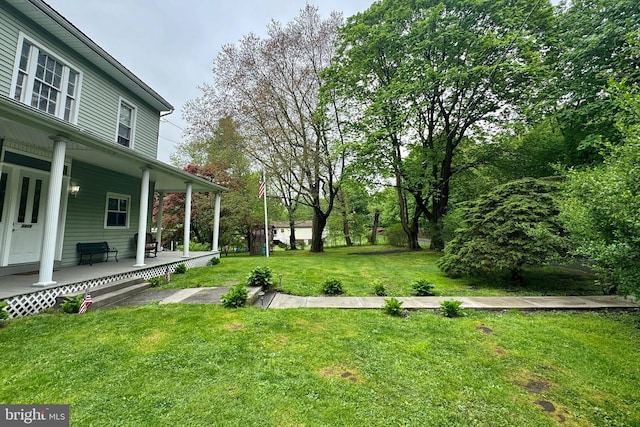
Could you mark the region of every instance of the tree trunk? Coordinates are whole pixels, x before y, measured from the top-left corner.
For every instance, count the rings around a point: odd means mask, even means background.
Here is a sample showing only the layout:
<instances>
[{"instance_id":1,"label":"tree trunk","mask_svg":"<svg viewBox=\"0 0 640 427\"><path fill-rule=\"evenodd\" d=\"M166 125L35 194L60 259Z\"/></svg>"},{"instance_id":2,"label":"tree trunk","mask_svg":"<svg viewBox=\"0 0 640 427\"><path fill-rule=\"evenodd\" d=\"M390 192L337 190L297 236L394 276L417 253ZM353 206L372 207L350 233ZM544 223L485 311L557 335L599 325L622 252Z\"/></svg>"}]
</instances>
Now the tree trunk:
<instances>
[{"instance_id":1,"label":"tree trunk","mask_svg":"<svg viewBox=\"0 0 640 427\"><path fill-rule=\"evenodd\" d=\"M373 245L377 244L376 243L377 237L377 232L379 225L380 210L376 210L374 214L374 218L372 227L372 231L369 239L369 243Z\"/></svg>"},{"instance_id":2,"label":"tree trunk","mask_svg":"<svg viewBox=\"0 0 640 427\"><path fill-rule=\"evenodd\" d=\"M346 246L353 246L353 243L350 237L350 232L348 218L348 208L345 197L344 193L341 189L340 191L338 191L336 196L340 207L342 219L343 233L345 240Z\"/></svg>"},{"instance_id":3,"label":"tree trunk","mask_svg":"<svg viewBox=\"0 0 640 427\"><path fill-rule=\"evenodd\" d=\"M410 250L414 251L423 250L419 244L419 225L420 213L416 211L413 216L409 225L405 231L407 232L408 246Z\"/></svg>"},{"instance_id":4,"label":"tree trunk","mask_svg":"<svg viewBox=\"0 0 640 427\"><path fill-rule=\"evenodd\" d=\"M290 234L290 240L289 244L291 250L297 250L295 232L295 224L294 220L290 218L289 220Z\"/></svg>"},{"instance_id":5,"label":"tree trunk","mask_svg":"<svg viewBox=\"0 0 640 427\"><path fill-rule=\"evenodd\" d=\"M327 217L318 209L314 209L314 214L312 228L312 239L311 243L310 252L323 252L324 243L322 237L323 232L326 225Z\"/></svg>"},{"instance_id":6,"label":"tree trunk","mask_svg":"<svg viewBox=\"0 0 640 427\"><path fill-rule=\"evenodd\" d=\"M407 237L408 248L411 250L419 250L423 249L419 245L418 237L420 213L414 213L411 219L409 219L409 210L405 192L399 185L396 189L400 206L400 214L401 224ZM396 182L400 182L398 177Z\"/></svg>"},{"instance_id":7,"label":"tree trunk","mask_svg":"<svg viewBox=\"0 0 640 427\"><path fill-rule=\"evenodd\" d=\"M348 221L348 217L347 213L344 211L342 212L343 226L343 233L345 238L345 242L346 246L353 246L353 243L350 237L349 225Z\"/></svg>"},{"instance_id":8,"label":"tree trunk","mask_svg":"<svg viewBox=\"0 0 640 427\"><path fill-rule=\"evenodd\" d=\"M444 243L442 218L435 218L436 222L431 221L430 224L431 228L430 237L430 249L433 250L440 251L444 250L445 242Z\"/></svg>"},{"instance_id":9,"label":"tree trunk","mask_svg":"<svg viewBox=\"0 0 640 427\"><path fill-rule=\"evenodd\" d=\"M289 246L292 251L294 251L297 249L296 244L296 222L293 216L295 212L291 209L287 209L287 213L289 217Z\"/></svg>"}]
</instances>

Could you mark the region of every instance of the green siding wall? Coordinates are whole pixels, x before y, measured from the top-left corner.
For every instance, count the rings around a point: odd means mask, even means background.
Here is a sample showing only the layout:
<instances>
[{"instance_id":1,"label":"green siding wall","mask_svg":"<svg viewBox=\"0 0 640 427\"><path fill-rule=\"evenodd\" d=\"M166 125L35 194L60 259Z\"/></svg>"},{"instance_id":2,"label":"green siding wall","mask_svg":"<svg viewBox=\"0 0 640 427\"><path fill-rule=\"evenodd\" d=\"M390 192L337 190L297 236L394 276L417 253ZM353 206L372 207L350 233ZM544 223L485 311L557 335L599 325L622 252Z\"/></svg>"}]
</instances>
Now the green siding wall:
<instances>
[{"instance_id":1,"label":"green siding wall","mask_svg":"<svg viewBox=\"0 0 640 427\"><path fill-rule=\"evenodd\" d=\"M118 257L122 259L135 257L135 244L133 238L138 229L140 185L140 178L115 173L111 171L81 162L73 162L71 171L72 181L80 186L80 191L76 197L70 196L68 202L62 261L63 266L77 264L79 259L76 249L76 242L93 242L105 241L119 250ZM104 225L107 193L115 193L131 196L130 206L129 229L105 229Z\"/></svg>"},{"instance_id":2,"label":"green siding wall","mask_svg":"<svg viewBox=\"0 0 640 427\"><path fill-rule=\"evenodd\" d=\"M9 15L2 9L0 9L0 94L9 96L15 58L17 47L18 35L19 31L14 20L10 19ZM0 8L5 5L0 1Z\"/></svg>"},{"instance_id":3,"label":"green siding wall","mask_svg":"<svg viewBox=\"0 0 640 427\"><path fill-rule=\"evenodd\" d=\"M136 132L134 136L134 150L149 157L157 158L157 145L159 130L159 113L96 67L85 60L49 34L41 30L1 0L0 1L0 94L10 97L12 76L20 29L28 36L44 46L54 54L69 62L83 74L77 126L90 131L115 144L117 128L117 117L120 96L129 101L137 108L136 125Z\"/></svg>"}]
</instances>

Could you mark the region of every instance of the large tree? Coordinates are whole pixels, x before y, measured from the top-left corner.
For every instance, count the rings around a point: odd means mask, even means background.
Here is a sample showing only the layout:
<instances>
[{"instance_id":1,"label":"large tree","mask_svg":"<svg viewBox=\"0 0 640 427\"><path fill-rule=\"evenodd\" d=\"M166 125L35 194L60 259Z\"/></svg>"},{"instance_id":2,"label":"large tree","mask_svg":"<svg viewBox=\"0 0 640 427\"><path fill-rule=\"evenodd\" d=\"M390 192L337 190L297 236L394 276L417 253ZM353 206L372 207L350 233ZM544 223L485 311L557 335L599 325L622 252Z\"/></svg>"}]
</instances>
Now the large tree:
<instances>
[{"instance_id":1,"label":"large tree","mask_svg":"<svg viewBox=\"0 0 640 427\"><path fill-rule=\"evenodd\" d=\"M605 89L610 78L618 80L625 78L631 83L640 83L640 60L631 51L630 34L640 30L640 2L636 0L572 0L563 2L559 9L557 32L557 58L553 58L557 74L555 78L548 80L550 97L557 111L558 120L565 139L566 162L570 165L590 164L600 160L599 143L604 140L619 144L624 136L614 124L616 108Z\"/></svg>"},{"instance_id":2,"label":"large tree","mask_svg":"<svg viewBox=\"0 0 640 427\"><path fill-rule=\"evenodd\" d=\"M339 189L339 182L344 165L339 128L331 117L329 103L320 110L319 93L322 82L320 72L328 66L333 55L336 30L342 22L341 14L333 13L326 19L321 18L317 8L307 5L293 21L284 26L275 21L269 24L265 39L250 33L237 43L224 46L215 60L213 84L203 86L203 96L187 105L186 116L191 126L199 126L203 118L229 115L233 117L247 142L247 148L257 162L265 166L270 176L278 181L279 186L269 187L272 191L282 189L281 194L275 195L291 202L298 201L313 209L313 232L311 251L323 251L322 233Z\"/></svg>"},{"instance_id":3,"label":"large tree","mask_svg":"<svg viewBox=\"0 0 640 427\"><path fill-rule=\"evenodd\" d=\"M605 162L591 168L571 171L569 175L567 196L563 204L563 215L569 228L579 245L578 253L586 256L587 261L592 262L601 284L611 292L630 293L640 298L640 84L628 87L623 84L613 84L611 90L620 112L617 116L618 129L625 136L623 144L607 143L600 149Z\"/></svg>"},{"instance_id":4,"label":"large tree","mask_svg":"<svg viewBox=\"0 0 640 427\"><path fill-rule=\"evenodd\" d=\"M330 83L326 88L339 95L345 106L341 113L358 142L358 157L374 172L390 178L397 190L402 225L409 238L411 249L418 249L418 228L420 217L425 216L431 225L432 247L442 249L441 221L447 211L451 180L463 165L456 165L454 159L460 146L471 139L480 143L507 120L513 119L518 113L517 106L536 95L541 61L545 48L544 34L554 16L549 1L501 0L481 2L470 0L383 0L373 4L368 10L349 19L340 32L340 43L334 65L329 71Z\"/></svg>"},{"instance_id":5,"label":"large tree","mask_svg":"<svg viewBox=\"0 0 640 427\"><path fill-rule=\"evenodd\" d=\"M250 171L250 159L244 150L245 140L238 132L234 122L229 116L208 121L199 116L200 124L199 128L191 128L187 135L188 141L180 146L178 150L171 158L176 165L185 165L184 169L194 174L221 184L228 189L222 198L220 216L220 244L223 249L237 246L250 247L252 242L252 229L261 227L263 217L260 203L257 197L258 176ZM194 193L192 200L192 236L196 242L211 243L214 211L213 195L209 193ZM185 198L184 193L168 194L164 202L163 226L167 232L163 234L165 240L181 240Z\"/></svg>"}]
</instances>

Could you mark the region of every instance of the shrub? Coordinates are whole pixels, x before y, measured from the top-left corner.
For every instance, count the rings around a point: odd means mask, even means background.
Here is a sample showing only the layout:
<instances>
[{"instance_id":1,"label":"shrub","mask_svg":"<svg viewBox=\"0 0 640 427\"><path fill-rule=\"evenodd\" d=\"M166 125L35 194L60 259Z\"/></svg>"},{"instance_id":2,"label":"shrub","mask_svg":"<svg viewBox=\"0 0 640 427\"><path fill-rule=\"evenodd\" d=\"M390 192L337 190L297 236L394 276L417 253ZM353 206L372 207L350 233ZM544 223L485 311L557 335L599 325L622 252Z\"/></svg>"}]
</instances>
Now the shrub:
<instances>
[{"instance_id":1,"label":"shrub","mask_svg":"<svg viewBox=\"0 0 640 427\"><path fill-rule=\"evenodd\" d=\"M8 307L8 303L5 301L0 301L0 324L1 324L7 319L8 319L10 314L9 313L6 309Z\"/></svg>"},{"instance_id":2,"label":"shrub","mask_svg":"<svg viewBox=\"0 0 640 427\"><path fill-rule=\"evenodd\" d=\"M218 265L220 262L220 258L216 257L213 257L208 263L209 267L210 266Z\"/></svg>"},{"instance_id":3,"label":"shrub","mask_svg":"<svg viewBox=\"0 0 640 427\"><path fill-rule=\"evenodd\" d=\"M423 279L419 279L412 283L413 294L417 296L434 296L435 294L433 290L435 286L432 282Z\"/></svg>"},{"instance_id":4,"label":"shrub","mask_svg":"<svg viewBox=\"0 0 640 427\"><path fill-rule=\"evenodd\" d=\"M374 287L374 294L378 296L386 296L387 292L385 286L382 282L378 281L374 281L373 285Z\"/></svg>"},{"instance_id":5,"label":"shrub","mask_svg":"<svg viewBox=\"0 0 640 427\"><path fill-rule=\"evenodd\" d=\"M211 250L211 244L209 243L189 242L189 249L190 251L199 252L207 252ZM177 245L176 248L179 252L184 250L184 245Z\"/></svg>"},{"instance_id":6,"label":"shrub","mask_svg":"<svg viewBox=\"0 0 640 427\"><path fill-rule=\"evenodd\" d=\"M265 266L254 268L249 275L246 280L247 286L268 288L272 285L272 272L270 268Z\"/></svg>"},{"instance_id":7,"label":"shrub","mask_svg":"<svg viewBox=\"0 0 640 427\"><path fill-rule=\"evenodd\" d=\"M189 247L190 251L194 251L196 252L200 251L203 252L207 252L211 250L211 245L210 243L206 243L190 242Z\"/></svg>"},{"instance_id":8,"label":"shrub","mask_svg":"<svg viewBox=\"0 0 640 427\"><path fill-rule=\"evenodd\" d=\"M392 297L393 298L385 299L385 303L384 312L392 316L402 316L403 312L402 305L403 303L396 298Z\"/></svg>"},{"instance_id":9,"label":"shrub","mask_svg":"<svg viewBox=\"0 0 640 427\"><path fill-rule=\"evenodd\" d=\"M290 249L290 245L286 243L282 242L280 242L279 244L278 242L278 247L285 250L285 251Z\"/></svg>"},{"instance_id":10,"label":"shrub","mask_svg":"<svg viewBox=\"0 0 640 427\"><path fill-rule=\"evenodd\" d=\"M605 144L602 148L603 162L588 168L580 168L569 172L561 210L564 222L577 245L576 253L591 265L604 292L610 294L618 292L624 295L633 294L640 300L640 195L638 184L640 180L640 133L632 127L626 129L622 126L625 136L624 144ZM624 116L637 117L640 112L640 93L624 93L631 89L616 85L616 97L625 110Z\"/></svg>"},{"instance_id":11,"label":"shrub","mask_svg":"<svg viewBox=\"0 0 640 427\"><path fill-rule=\"evenodd\" d=\"M148 283L152 286L150 287L156 287L161 285L164 279L165 278L158 277L155 277L148 279Z\"/></svg>"},{"instance_id":12,"label":"shrub","mask_svg":"<svg viewBox=\"0 0 640 427\"><path fill-rule=\"evenodd\" d=\"M83 299L83 295L79 295L75 297L68 297L62 302L61 307L63 312L72 314L73 313L78 313Z\"/></svg>"},{"instance_id":13,"label":"shrub","mask_svg":"<svg viewBox=\"0 0 640 427\"><path fill-rule=\"evenodd\" d=\"M569 247L567 233L560 221L558 205L559 183L549 180L526 178L499 186L475 200L467 203L460 212L464 219L455 233L455 237L446 246L444 256L436 263L444 273L452 277L463 275L478 276L496 273L509 274L513 282L522 282L522 269L527 266L544 265L560 262L565 256Z\"/></svg>"},{"instance_id":14,"label":"shrub","mask_svg":"<svg viewBox=\"0 0 640 427\"><path fill-rule=\"evenodd\" d=\"M336 295L343 294L344 292L341 281L337 279L330 278L323 282L322 290L323 294L330 295Z\"/></svg>"},{"instance_id":15,"label":"shrub","mask_svg":"<svg viewBox=\"0 0 640 427\"><path fill-rule=\"evenodd\" d=\"M401 224L394 224L385 228L384 235L387 240L387 244L398 247L407 247L408 243L407 236Z\"/></svg>"},{"instance_id":16,"label":"shrub","mask_svg":"<svg viewBox=\"0 0 640 427\"><path fill-rule=\"evenodd\" d=\"M184 264L178 264L175 268L174 273L177 274L182 274L186 273L187 269L186 265Z\"/></svg>"},{"instance_id":17,"label":"shrub","mask_svg":"<svg viewBox=\"0 0 640 427\"><path fill-rule=\"evenodd\" d=\"M230 288L228 292L221 297L221 301L223 306L227 308L238 308L243 307L246 305L248 298L248 291L243 284L239 284L235 286Z\"/></svg>"},{"instance_id":18,"label":"shrub","mask_svg":"<svg viewBox=\"0 0 640 427\"><path fill-rule=\"evenodd\" d=\"M466 315L461 307L463 301L455 300L447 300L441 302L440 305L442 313L447 317L451 318L456 317L462 317Z\"/></svg>"}]
</instances>

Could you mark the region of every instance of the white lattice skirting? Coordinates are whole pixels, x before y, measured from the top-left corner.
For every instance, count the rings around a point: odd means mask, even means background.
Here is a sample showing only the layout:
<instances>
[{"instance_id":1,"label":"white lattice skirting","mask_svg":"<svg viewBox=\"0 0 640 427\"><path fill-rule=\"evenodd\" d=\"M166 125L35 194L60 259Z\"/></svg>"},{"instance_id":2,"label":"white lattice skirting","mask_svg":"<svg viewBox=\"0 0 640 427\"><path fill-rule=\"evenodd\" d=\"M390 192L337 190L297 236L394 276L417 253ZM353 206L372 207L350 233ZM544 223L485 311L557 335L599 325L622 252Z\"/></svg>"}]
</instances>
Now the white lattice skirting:
<instances>
[{"instance_id":1,"label":"white lattice skirting","mask_svg":"<svg viewBox=\"0 0 640 427\"><path fill-rule=\"evenodd\" d=\"M89 280L45 289L28 294L12 297L5 300L8 304L6 309L12 317L24 316L37 313L47 308L54 307L58 295L82 291L97 286L125 279L134 278L142 278L145 280L155 277L163 276L168 268L171 273L175 271L176 266L183 263L187 268L202 267L207 265L212 256L205 256L138 270Z\"/></svg>"}]
</instances>

